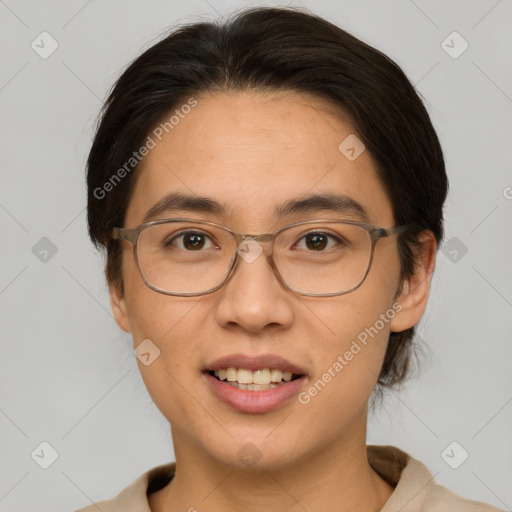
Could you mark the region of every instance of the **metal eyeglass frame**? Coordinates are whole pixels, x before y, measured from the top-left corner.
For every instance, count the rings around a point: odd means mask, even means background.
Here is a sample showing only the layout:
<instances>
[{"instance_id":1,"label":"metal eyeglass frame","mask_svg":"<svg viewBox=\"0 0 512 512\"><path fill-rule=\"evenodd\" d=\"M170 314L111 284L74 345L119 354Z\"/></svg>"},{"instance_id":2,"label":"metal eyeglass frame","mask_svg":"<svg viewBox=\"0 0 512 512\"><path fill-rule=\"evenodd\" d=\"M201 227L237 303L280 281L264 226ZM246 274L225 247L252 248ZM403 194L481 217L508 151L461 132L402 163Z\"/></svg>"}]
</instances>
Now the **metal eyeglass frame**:
<instances>
[{"instance_id":1,"label":"metal eyeglass frame","mask_svg":"<svg viewBox=\"0 0 512 512\"><path fill-rule=\"evenodd\" d=\"M144 223L134 228L112 228L112 239L125 240L132 244L134 257L140 274L145 284L151 289L162 294L174 296L197 296L212 293L222 287L233 274L241 257L236 250L228 270L223 280L213 288L202 292L190 292L184 293L170 292L159 288L148 282L143 272L139 261L137 247L140 234L143 230L151 226L168 223L179 222L189 222L214 226L223 229L228 232L234 237L237 247L245 240L254 240L258 242L272 242L271 251L267 258L271 267L281 283L289 290L300 295L322 297L343 295L360 287L369 273L373 259L375 245L380 239L405 232L411 227L407 225L394 226L389 228L384 228L361 222L336 219L326 219L300 222L287 225L272 233L258 234L248 234L236 233L224 225L209 221L185 218L171 218L152 221ZM275 264L273 256L273 244L277 235L283 231L296 226L306 224L333 222L358 226L369 232L371 243L370 255L366 271L359 283L348 290L323 294L306 293L296 290L289 286L281 275Z\"/></svg>"}]
</instances>

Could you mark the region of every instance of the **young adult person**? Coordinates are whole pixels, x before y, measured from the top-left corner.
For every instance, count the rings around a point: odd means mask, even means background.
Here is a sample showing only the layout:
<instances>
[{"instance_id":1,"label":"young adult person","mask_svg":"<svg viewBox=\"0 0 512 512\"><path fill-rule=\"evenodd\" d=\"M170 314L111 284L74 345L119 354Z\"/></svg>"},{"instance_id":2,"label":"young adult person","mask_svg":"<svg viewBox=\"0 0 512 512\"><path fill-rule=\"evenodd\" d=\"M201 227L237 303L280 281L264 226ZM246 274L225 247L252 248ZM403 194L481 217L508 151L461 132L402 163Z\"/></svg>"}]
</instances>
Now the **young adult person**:
<instances>
[{"instance_id":1,"label":"young adult person","mask_svg":"<svg viewBox=\"0 0 512 512\"><path fill-rule=\"evenodd\" d=\"M104 107L87 165L89 230L93 242L106 250L106 272L115 318L121 329L132 334L142 376L150 395L170 425L176 461L149 470L113 499L81 509L124 512L307 510L312 511L493 511L491 506L467 500L436 484L426 466L394 446L366 446L368 403L378 390L398 384L407 376L415 327L425 310L438 246L443 237L443 206L448 188L442 149L422 101L400 68L385 55L314 14L295 9L253 8L222 24L200 22L180 27L137 58L118 79Z\"/></svg>"}]
</instances>

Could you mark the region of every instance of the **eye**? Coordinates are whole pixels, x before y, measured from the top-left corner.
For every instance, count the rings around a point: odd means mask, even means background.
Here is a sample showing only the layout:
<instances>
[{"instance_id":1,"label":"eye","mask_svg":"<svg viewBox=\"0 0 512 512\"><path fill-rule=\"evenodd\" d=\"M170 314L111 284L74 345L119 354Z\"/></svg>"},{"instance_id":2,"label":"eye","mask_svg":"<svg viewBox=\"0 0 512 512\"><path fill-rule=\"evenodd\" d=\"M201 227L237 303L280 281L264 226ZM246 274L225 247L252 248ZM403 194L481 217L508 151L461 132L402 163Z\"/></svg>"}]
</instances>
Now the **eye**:
<instances>
[{"instance_id":1,"label":"eye","mask_svg":"<svg viewBox=\"0 0 512 512\"><path fill-rule=\"evenodd\" d=\"M310 232L305 235L295 244L294 248L303 249L305 248L309 250L323 252L324 249L329 249L337 245L344 245L344 241L338 237L334 235L323 232ZM305 240L305 247L301 245L301 241ZM329 240L334 241L334 244L329 245Z\"/></svg>"},{"instance_id":2,"label":"eye","mask_svg":"<svg viewBox=\"0 0 512 512\"><path fill-rule=\"evenodd\" d=\"M187 251L198 251L204 248L211 248L217 246L212 241L209 236L204 233L197 231L188 231L175 234L173 234L172 238L167 238L163 244L166 248L170 246Z\"/></svg>"}]
</instances>

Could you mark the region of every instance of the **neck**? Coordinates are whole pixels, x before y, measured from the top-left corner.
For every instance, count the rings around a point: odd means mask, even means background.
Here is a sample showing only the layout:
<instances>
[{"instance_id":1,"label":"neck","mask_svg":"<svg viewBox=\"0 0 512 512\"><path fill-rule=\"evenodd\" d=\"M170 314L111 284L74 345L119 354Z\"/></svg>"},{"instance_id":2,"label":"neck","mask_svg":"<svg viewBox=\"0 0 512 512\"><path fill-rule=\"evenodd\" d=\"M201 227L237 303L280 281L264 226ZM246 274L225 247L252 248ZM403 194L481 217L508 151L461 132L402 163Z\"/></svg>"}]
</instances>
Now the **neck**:
<instances>
[{"instance_id":1,"label":"neck","mask_svg":"<svg viewBox=\"0 0 512 512\"><path fill-rule=\"evenodd\" d=\"M284 468L276 465L275 469L262 470L233 468L205 455L196 445L189 444L179 433L173 431L176 459L176 473L171 483L159 491L150 495L149 501L152 512L192 511L206 509L211 512L229 510L235 512L254 512L264 510L287 510L292 509L302 510L371 511L380 511L394 490L370 466L367 458L365 434L349 441L338 439L311 454L307 454Z\"/></svg>"}]
</instances>

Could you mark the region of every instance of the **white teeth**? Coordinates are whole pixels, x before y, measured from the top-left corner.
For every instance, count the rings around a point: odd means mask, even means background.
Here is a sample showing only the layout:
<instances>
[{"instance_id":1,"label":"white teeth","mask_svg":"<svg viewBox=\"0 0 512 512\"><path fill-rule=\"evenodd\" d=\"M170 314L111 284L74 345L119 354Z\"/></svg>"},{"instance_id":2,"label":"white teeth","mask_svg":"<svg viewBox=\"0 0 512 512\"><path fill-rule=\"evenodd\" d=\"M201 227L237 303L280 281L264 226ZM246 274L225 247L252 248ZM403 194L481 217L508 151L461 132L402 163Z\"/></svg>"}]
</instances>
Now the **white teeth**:
<instances>
[{"instance_id":1,"label":"white teeth","mask_svg":"<svg viewBox=\"0 0 512 512\"><path fill-rule=\"evenodd\" d=\"M247 385L247 389L249 390L256 391L261 391L265 390L272 389L278 386L278 384L272 383L268 384L251 384Z\"/></svg>"},{"instance_id":2,"label":"white teeth","mask_svg":"<svg viewBox=\"0 0 512 512\"><path fill-rule=\"evenodd\" d=\"M226 384L231 385L229 386L234 387L240 389L252 391L261 391L275 388L279 386L280 384L275 383L265 384L241 384L237 382L232 382L226 381Z\"/></svg>"},{"instance_id":3,"label":"white teeth","mask_svg":"<svg viewBox=\"0 0 512 512\"><path fill-rule=\"evenodd\" d=\"M283 376L283 372L280 370L276 369L272 369L271 374L271 382L279 382L282 380Z\"/></svg>"},{"instance_id":4,"label":"white teeth","mask_svg":"<svg viewBox=\"0 0 512 512\"><path fill-rule=\"evenodd\" d=\"M257 370L253 372L251 372L252 374L252 383L257 385L270 384L271 380L271 373L269 369L263 369L261 370ZM239 369L239 373L240 375L240 371Z\"/></svg>"},{"instance_id":5,"label":"white teeth","mask_svg":"<svg viewBox=\"0 0 512 512\"><path fill-rule=\"evenodd\" d=\"M226 369L226 377L228 381L233 382L237 380L237 373L238 373L236 369L232 367Z\"/></svg>"},{"instance_id":6,"label":"white teeth","mask_svg":"<svg viewBox=\"0 0 512 512\"><path fill-rule=\"evenodd\" d=\"M238 372L237 377L237 381L241 384L252 384L253 382L253 372L249 370L245 369L239 369Z\"/></svg>"},{"instance_id":7,"label":"white teeth","mask_svg":"<svg viewBox=\"0 0 512 512\"><path fill-rule=\"evenodd\" d=\"M226 381L230 384L241 389L256 390L271 389L284 382L292 381L292 372L266 368L260 369L253 371L246 369L237 369L233 367L215 370L214 374L222 381Z\"/></svg>"}]
</instances>

